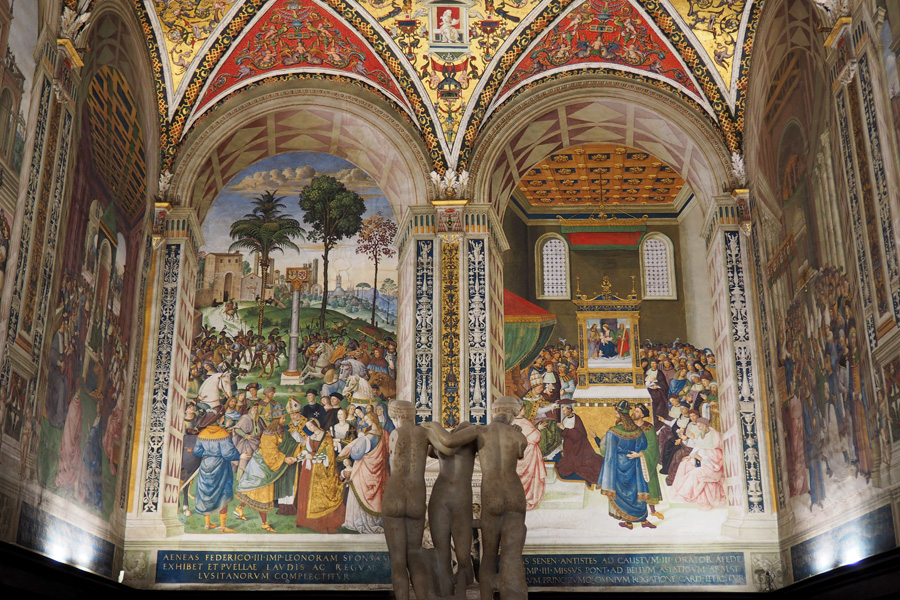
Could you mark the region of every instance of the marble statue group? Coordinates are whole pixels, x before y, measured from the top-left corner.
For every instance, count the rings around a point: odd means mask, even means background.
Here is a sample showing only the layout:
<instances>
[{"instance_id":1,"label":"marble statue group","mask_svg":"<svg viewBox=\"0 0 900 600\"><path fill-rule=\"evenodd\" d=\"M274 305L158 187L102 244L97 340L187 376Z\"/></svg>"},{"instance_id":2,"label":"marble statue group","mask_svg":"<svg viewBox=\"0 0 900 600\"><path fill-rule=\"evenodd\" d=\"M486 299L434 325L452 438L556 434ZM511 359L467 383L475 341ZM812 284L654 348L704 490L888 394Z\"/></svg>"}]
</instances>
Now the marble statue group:
<instances>
[{"instance_id":1,"label":"marble statue group","mask_svg":"<svg viewBox=\"0 0 900 600\"><path fill-rule=\"evenodd\" d=\"M527 592L522 554L526 531L525 521L526 501L524 490L516 471L517 461L523 456L527 443L523 434L511 424L521 407L521 400L506 396L493 401L492 409L493 421L487 425L462 424L449 433L434 421L416 425L414 405L408 401L392 401L389 407L390 416L397 428L390 437L390 475L385 488L382 512L391 565L394 594L398 600L408 600L410 583L417 599L466 598L466 587L475 580L471 554L474 527L480 525L482 554L478 574L478 585L482 599L489 600L497 589L504 600L526 598ZM476 455L480 462L483 481L491 483L482 487L480 524L473 519L472 477ZM430 453L439 459L440 471L426 507L425 467ZM434 549L422 547L427 516ZM454 552L457 566L455 577L451 568Z\"/></svg>"}]
</instances>

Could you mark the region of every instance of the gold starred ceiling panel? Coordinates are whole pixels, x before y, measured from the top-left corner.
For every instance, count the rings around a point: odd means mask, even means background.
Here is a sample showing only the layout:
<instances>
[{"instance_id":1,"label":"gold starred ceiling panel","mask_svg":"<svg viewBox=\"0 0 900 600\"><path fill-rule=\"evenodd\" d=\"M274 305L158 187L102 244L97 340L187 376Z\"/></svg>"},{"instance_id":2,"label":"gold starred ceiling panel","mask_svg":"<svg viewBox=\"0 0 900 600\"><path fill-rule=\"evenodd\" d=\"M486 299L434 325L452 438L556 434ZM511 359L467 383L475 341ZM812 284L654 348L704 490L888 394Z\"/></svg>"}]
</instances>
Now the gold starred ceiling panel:
<instances>
[{"instance_id":1,"label":"gold starred ceiling panel","mask_svg":"<svg viewBox=\"0 0 900 600\"><path fill-rule=\"evenodd\" d=\"M647 152L623 146L608 144L587 144L550 155L529 170L519 183L520 190L531 205L579 206L592 204L617 205L637 205L672 206L684 185L683 179L667 164Z\"/></svg>"}]
</instances>

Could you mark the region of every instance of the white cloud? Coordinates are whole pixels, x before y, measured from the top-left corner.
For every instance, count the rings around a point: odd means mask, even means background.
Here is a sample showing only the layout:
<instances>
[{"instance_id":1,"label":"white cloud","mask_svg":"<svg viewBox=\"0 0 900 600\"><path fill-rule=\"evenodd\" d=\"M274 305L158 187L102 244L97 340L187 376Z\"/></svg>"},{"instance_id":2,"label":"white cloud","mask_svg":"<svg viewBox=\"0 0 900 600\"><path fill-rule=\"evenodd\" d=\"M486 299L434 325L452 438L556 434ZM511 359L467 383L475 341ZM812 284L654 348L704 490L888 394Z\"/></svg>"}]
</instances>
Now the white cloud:
<instances>
[{"instance_id":1,"label":"white cloud","mask_svg":"<svg viewBox=\"0 0 900 600\"><path fill-rule=\"evenodd\" d=\"M378 189L375 181L359 168L350 168L331 173L318 173L315 168L307 165L299 167L290 167L256 172L229 186L229 191L249 195L256 195L265 191L277 190L280 195L299 193L316 175L331 175L343 183L347 188L357 191Z\"/></svg>"}]
</instances>

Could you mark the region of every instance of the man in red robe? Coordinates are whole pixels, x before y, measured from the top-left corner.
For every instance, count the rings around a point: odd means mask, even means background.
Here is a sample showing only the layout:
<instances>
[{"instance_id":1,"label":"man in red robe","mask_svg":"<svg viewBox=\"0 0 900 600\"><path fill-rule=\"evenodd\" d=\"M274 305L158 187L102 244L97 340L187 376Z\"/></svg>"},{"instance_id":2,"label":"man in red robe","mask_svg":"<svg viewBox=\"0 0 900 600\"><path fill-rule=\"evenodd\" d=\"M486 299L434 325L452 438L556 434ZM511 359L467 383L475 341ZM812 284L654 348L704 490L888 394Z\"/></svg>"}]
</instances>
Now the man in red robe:
<instances>
[{"instance_id":1,"label":"man in red robe","mask_svg":"<svg viewBox=\"0 0 900 600\"><path fill-rule=\"evenodd\" d=\"M621 322L619 325L617 333L617 352L620 357L630 356L630 352L629 333L627 323Z\"/></svg>"},{"instance_id":2,"label":"man in red robe","mask_svg":"<svg viewBox=\"0 0 900 600\"><path fill-rule=\"evenodd\" d=\"M562 479L569 479L575 477L582 479L589 485L594 485L598 483L603 457L597 454L590 445L586 429L580 417L575 414L571 405L563 405L562 410L563 418L557 425L562 432L563 440L562 456L556 466L557 472Z\"/></svg>"}]
</instances>

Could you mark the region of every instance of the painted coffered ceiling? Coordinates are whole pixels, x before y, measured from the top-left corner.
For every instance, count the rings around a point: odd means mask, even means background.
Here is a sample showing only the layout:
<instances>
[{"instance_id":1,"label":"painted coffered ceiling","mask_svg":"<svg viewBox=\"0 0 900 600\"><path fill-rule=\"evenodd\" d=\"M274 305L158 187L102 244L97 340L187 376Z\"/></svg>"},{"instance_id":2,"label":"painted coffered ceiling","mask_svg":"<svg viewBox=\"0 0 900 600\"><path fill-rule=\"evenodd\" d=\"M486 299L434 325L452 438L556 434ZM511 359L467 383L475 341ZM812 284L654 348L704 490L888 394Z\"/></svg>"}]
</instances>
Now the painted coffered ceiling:
<instances>
[{"instance_id":1,"label":"painted coffered ceiling","mask_svg":"<svg viewBox=\"0 0 900 600\"><path fill-rule=\"evenodd\" d=\"M547 80L586 72L615 73L673 91L717 127L730 150L740 151L747 60L759 11L760 0L132 0L146 33L157 77L165 165L172 162L184 137L215 105L260 82L289 79L335 80L362 86L378 94L406 116L419 133L436 169L466 168L473 143L492 114L526 90Z\"/></svg>"},{"instance_id":2,"label":"painted coffered ceiling","mask_svg":"<svg viewBox=\"0 0 900 600\"><path fill-rule=\"evenodd\" d=\"M631 207L644 208L672 208L681 194L684 182L671 166L649 153L632 148L611 144L585 144L547 156L526 172L518 187L530 208L559 207L583 207L590 204L595 211L597 205L614 209Z\"/></svg>"}]
</instances>

